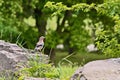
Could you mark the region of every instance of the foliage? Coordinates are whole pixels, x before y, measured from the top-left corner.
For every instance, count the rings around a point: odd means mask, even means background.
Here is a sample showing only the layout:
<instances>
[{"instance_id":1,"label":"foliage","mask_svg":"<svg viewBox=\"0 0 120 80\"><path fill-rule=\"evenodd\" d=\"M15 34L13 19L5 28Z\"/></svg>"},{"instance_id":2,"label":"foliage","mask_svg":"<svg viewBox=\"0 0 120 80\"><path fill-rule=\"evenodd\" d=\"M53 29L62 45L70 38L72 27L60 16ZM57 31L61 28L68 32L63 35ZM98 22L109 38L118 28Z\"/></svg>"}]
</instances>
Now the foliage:
<instances>
[{"instance_id":1,"label":"foliage","mask_svg":"<svg viewBox=\"0 0 120 80\"><path fill-rule=\"evenodd\" d=\"M21 45L24 46L26 48L30 49L34 49L35 46L37 41L38 41L37 37L38 39L38 34L36 28L31 28L33 27L24 26L28 29L24 29L20 32L22 33L20 37L21 39L22 37L22 39L24 43L24 44ZM31 32L32 32L32 33L31 34Z\"/></svg>"},{"instance_id":2,"label":"foliage","mask_svg":"<svg viewBox=\"0 0 120 80\"><path fill-rule=\"evenodd\" d=\"M49 1L48 4L45 5L45 7L50 8L52 10L57 10L52 14L54 15L58 15L63 13L64 11L69 10L73 11L73 14L75 14L77 18L73 19L76 20L74 23L78 25L79 24L79 26L83 25L81 23L80 25L79 19L79 13L82 14L81 11L86 13L89 15L92 20L93 21L97 20L98 17L99 20L98 21L101 21L103 26L104 27L99 27L96 22L94 23L95 25L94 24L96 31L95 30L96 34L96 38L97 36L96 41L97 41L96 43L98 48L104 53L108 56L115 57L115 56L119 57L120 56L119 51L120 51L119 48L120 50L119 43L119 30L118 30L120 25L119 21L120 7L119 0L110 1L108 0L108 1L106 0L106 2L102 4L97 4L99 5L93 4L95 3L88 5L90 4L82 3L76 4L71 6L73 7L62 7L62 9L60 5L61 11L59 13L59 9L58 5L53 2L52 1L50 6L49 4L51 3ZM72 38L77 40L76 42L72 41L72 39L70 39L75 48L77 49L78 48L74 46L77 44L79 48L80 46L80 44L78 40L82 40L80 39L76 39L80 37L81 36L77 36L75 35L80 33L74 31L81 30L84 32L81 33L85 32L81 29L81 27L77 27L75 26L77 25L73 25L74 27L70 28L71 30L69 32L76 33L72 36L71 34L70 36L75 38ZM96 20L93 20L91 17L93 15L88 13L92 13L90 12L94 10L96 13L97 11L98 16L96 16L96 19L94 18ZM105 22L103 17L101 20L101 15L107 16L106 17L107 19L111 18L111 20L113 22L109 22L110 20L106 20ZM63 6L65 6L64 4L60 3L59 4ZM84 20L84 16L82 16L83 21ZM84 37L81 38L84 40ZM76 23L78 21L79 23ZM83 34L82 34L82 35L86 36ZM67 28L69 29L69 27ZM73 29L71 28L75 28ZM77 29L75 29L76 27ZM72 21L72 18L71 19Z\"/></svg>"},{"instance_id":3,"label":"foliage","mask_svg":"<svg viewBox=\"0 0 120 80\"><path fill-rule=\"evenodd\" d=\"M61 80L70 80L70 78L78 67L77 65L75 66L74 66L70 64L69 65L63 66L63 65L57 68L59 73L60 79Z\"/></svg>"},{"instance_id":4,"label":"foliage","mask_svg":"<svg viewBox=\"0 0 120 80\"><path fill-rule=\"evenodd\" d=\"M41 57L37 55L35 56L33 57L35 58L31 58L28 62L24 68L17 73L15 74L20 74L19 80L20 78L29 77L38 77L45 78L43 77L52 78L59 78L59 72L58 74L57 69L54 69L56 68L51 65L53 64L48 64L44 62L39 58Z\"/></svg>"},{"instance_id":5,"label":"foliage","mask_svg":"<svg viewBox=\"0 0 120 80\"><path fill-rule=\"evenodd\" d=\"M29 0L31 1L25 0L15 0L17 1L11 0L0 0L0 39L3 39L7 41L19 43L25 43L23 47L32 48L34 47L38 37L40 33L41 34L45 33L46 37L46 47L53 48L55 48L57 44L61 43L65 45L67 48L71 48L71 47L75 49L75 51L84 51L87 44L96 42L96 45L101 52L110 57L120 57L120 38L119 40L120 34L120 0L80 0L82 1L76 0L65 0L67 1L61 0ZM56 78L63 78L62 75L68 76L67 73L62 73L66 71L71 71L74 69L70 64L69 70L65 67L60 67L56 68L54 67L50 64L44 64L40 62L32 60L31 60L25 68L21 72L23 75L19 78L23 78L25 74L25 76L45 77ZM46 26L42 26L46 24L42 24L47 22L48 18L52 18L54 15L56 18L56 23L57 25L55 30L46 30ZM35 20L35 26L28 25L27 23L23 20L32 16ZM87 23L83 21L87 20L88 18L89 20ZM64 58L63 60L65 60L69 62L70 61ZM96 38L95 40L90 38L94 37ZM43 33L40 30L44 29ZM94 32L94 36L93 37L92 32ZM93 56L91 57L97 57L95 56L91 55ZM73 58L75 57L72 54ZM85 60L83 59L83 61L87 61ZM68 79L68 77L65 78ZM85 57L86 58L89 56Z\"/></svg>"},{"instance_id":6,"label":"foliage","mask_svg":"<svg viewBox=\"0 0 120 80\"><path fill-rule=\"evenodd\" d=\"M46 38L45 45L50 48L55 48L56 46L60 41L60 37L57 33L52 30L48 30L48 32Z\"/></svg>"},{"instance_id":7,"label":"foliage","mask_svg":"<svg viewBox=\"0 0 120 80\"><path fill-rule=\"evenodd\" d=\"M120 5L117 3L120 1L115 1L114 3L108 3L110 2L103 4L107 6L104 7L107 8L106 12L104 13L103 11L102 13L106 14L111 17L112 17L113 21L114 24L115 22L114 26L109 26L106 30L104 27L96 31L97 39L96 38L97 42L96 43L99 49L101 49L104 54L105 52L105 55L113 57L119 57L120 55L120 47L119 38L120 34L119 30L120 26L119 23L120 25L120 19L119 15L120 11L119 12L120 7L119 9ZM107 5L109 4L109 6Z\"/></svg>"},{"instance_id":8,"label":"foliage","mask_svg":"<svg viewBox=\"0 0 120 80\"><path fill-rule=\"evenodd\" d=\"M29 25L25 23L24 19L27 17L27 18L31 16L32 15L28 15L32 13L31 12L25 9L24 6L28 7L28 2L27 2L24 4L25 1L21 1L17 0L16 1L12 0L11 1L7 0L8 1L4 0L0 0L0 9L1 7L0 14L0 32L1 34L0 39L3 39L7 41L19 44L27 48L33 48L35 46L35 42L37 42L37 39L38 35L37 30L36 30L32 27ZM36 5L37 0L35 2L34 0L30 2L30 5L34 8L35 3ZM24 10L28 11L29 14L26 15L26 12ZM31 33L32 31L32 35ZM34 37L36 38L33 38Z\"/></svg>"},{"instance_id":9,"label":"foliage","mask_svg":"<svg viewBox=\"0 0 120 80\"><path fill-rule=\"evenodd\" d=\"M52 65L54 64L49 64L45 63L45 61L40 60L40 58L37 54L36 56L31 58L23 69L17 72L16 75L20 74L18 75L20 75L18 79L19 80L21 80L25 78L26 77L36 77L40 78L38 77L43 78L48 78L53 79L57 80L55 79L65 80L63 79L68 80L69 80L71 75L72 75L74 71L78 68L77 65L69 64L69 62L66 62L70 65L64 65L64 67L62 63L64 61L62 60L60 61L59 66L55 67L55 66ZM63 58L63 59L67 58L65 59L68 60L66 59L70 56ZM68 68L67 66L68 66L70 67Z\"/></svg>"},{"instance_id":10,"label":"foliage","mask_svg":"<svg viewBox=\"0 0 120 80\"><path fill-rule=\"evenodd\" d=\"M11 70L4 70L6 71L1 71L0 74L0 80L17 80L17 78L16 78Z\"/></svg>"},{"instance_id":11,"label":"foliage","mask_svg":"<svg viewBox=\"0 0 120 80\"><path fill-rule=\"evenodd\" d=\"M73 67L75 65L82 66L91 61L97 60L106 59L110 58L110 56L105 56L104 54L100 53L93 53L83 52L75 54L73 54L69 57L66 59L69 60L67 61L65 60L63 59L67 57L65 56L68 56L68 52L64 52L58 51L56 55L55 61L55 65L58 66L58 64L61 60L62 61L61 66L64 65L68 66L66 65L69 64L67 63L71 64L72 62ZM67 62L70 61L70 62L71 63Z\"/></svg>"},{"instance_id":12,"label":"foliage","mask_svg":"<svg viewBox=\"0 0 120 80\"><path fill-rule=\"evenodd\" d=\"M45 5L45 6L43 7L48 8L53 12L52 15L53 16L62 14L60 13L63 12L67 10L70 10L78 12L81 10L85 12L87 12L94 8L95 8L95 4L93 3L89 5L89 4L84 3L80 3L73 5L70 7L68 7L60 2L57 3L48 1Z\"/></svg>"},{"instance_id":13,"label":"foliage","mask_svg":"<svg viewBox=\"0 0 120 80\"><path fill-rule=\"evenodd\" d=\"M17 32L16 28L12 28L11 30L11 27L5 27L4 25L0 25L0 39L3 39L10 42L14 42L15 43L17 39L17 36L21 33Z\"/></svg>"},{"instance_id":14,"label":"foliage","mask_svg":"<svg viewBox=\"0 0 120 80\"><path fill-rule=\"evenodd\" d=\"M47 2L45 6L45 8L49 8L52 12L53 11L52 17L53 16L55 16L64 14L66 10L67 11L68 10L73 11L72 14L74 15L68 16L71 18L67 19L68 21L68 26L63 27L61 30L61 32L59 32L60 37L62 37L62 39L63 43L65 43L64 45L67 47L75 47L73 48L77 51L84 50L87 44L89 43L90 35L89 36L87 29L86 31L84 26L83 28L84 23L83 21L86 17L86 13L85 13L83 12L85 10L85 12L87 11L85 9L88 9L89 5L83 3L82 5L82 3L78 5L78 4L71 6L73 7L68 7L60 2L55 4L54 2ZM80 10L78 9L83 9L83 11L78 11ZM91 8L92 8L93 4L89 7ZM79 16L84 15L81 17ZM65 17L64 15L63 19ZM61 39L59 38L58 38L59 40ZM81 14L78 13L80 12ZM56 26L59 27L61 26ZM57 45L59 42L58 40L58 42ZM64 26L63 24L62 26Z\"/></svg>"},{"instance_id":15,"label":"foliage","mask_svg":"<svg viewBox=\"0 0 120 80\"><path fill-rule=\"evenodd\" d=\"M70 77L73 75L74 71L79 67L77 65L73 63L69 60L67 59L73 55L74 54L71 54L61 59L58 63L58 69L60 77L60 80L70 80ZM69 66L69 67L68 68L68 66Z\"/></svg>"},{"instance_id":16,"label":"foliage","mask_svg":"<svg viewBox=\"0 0 120 80\"><path fill-rule=\"evenodd\" d=\"M97 40L96 45L97 43L98 48L102 50L107 56L115 57L119 57L120 56L119 52L120 54L120 47L119 38L118 38L120 35L119 30L120 26L119 25L115 25L113 30L112 31L108 30L102 30L102 29L98 31L97 32L97 36L98 36L96 40Z\"/></svg>"},{"instance_id":17,"label":"foliage","mask_svg":"<svg viewBox=\"0 0 120 80\"><path fill-rule=\"evenodd\" d=\"M119 26L119 21L120 7L119 0L111 0L113 1L107 0L97 0L93 1L87 0L80 0L82 1L77 0L71 1L73 0L65 0L67 1L61 0L40 0L42 1L37 0L33 0L29 1L21 0L22 1L16 0L17 1L12 0L10 1L0 0L0 9L1 7L0 14L0 24L4 25L0 28L4 29L3 26L11 28L9 30L12 28L18 33L15 32L15 37L16 35L17 34L22 33L21 38L22 38L22 42L25 42L24 47L30 48L34 48L33 47L35 44L39 35L43 35L45 34L47 38L46 43L46 47L48 47L55 48L57 44L61 43L68 47L69 48L75 48L75 51L84 50L87 44L93 42L94 44L94 39L92 42L91 40L92 35L88 34L91 33L87 31L84 22L85 19L89 17L91 21L91 24L90 24L88 25L92 32L94 29L96 33L95 37L97 37L96 42L97 40L98 48L104 52L102 53L108 53L113 54L113 52L111 52L114 47L110 44L111 45L106 47L106 46L109 42L111 43L113 42L118 46L117 44L119 44L119 40L117 36L115 36L119 34L118 30L116 33L114 27ZM57 22L56 30L46 30L46 26L48 18L53 18L51 17L55 16L57 17L56 24ZM31 15L35 20L35 24L34 28L29 25L24 22L25 17L26 18L29 18ZM100 22L101 22L103 26L101 32L99 32L100 27L95 25ZM101 35L106 37L104 44L100 41ZM9 34L7 30L5 36ZM91 25L92 23L93 25L93 27L91 29ZM111 39L107 39L108 35ZM38 30L38 32L35 28L36 26ZM3 38L1 39L6 39L7 37ZM119 49L114 50L117 51L119 51ZM66 23L67 25L67 26L65 25ZM115 33L115 34L113 33L114 31ZM11 32L12 34L12 29ZM32 31L32 35L31 33Z\"/></svg>"}]
</instances>

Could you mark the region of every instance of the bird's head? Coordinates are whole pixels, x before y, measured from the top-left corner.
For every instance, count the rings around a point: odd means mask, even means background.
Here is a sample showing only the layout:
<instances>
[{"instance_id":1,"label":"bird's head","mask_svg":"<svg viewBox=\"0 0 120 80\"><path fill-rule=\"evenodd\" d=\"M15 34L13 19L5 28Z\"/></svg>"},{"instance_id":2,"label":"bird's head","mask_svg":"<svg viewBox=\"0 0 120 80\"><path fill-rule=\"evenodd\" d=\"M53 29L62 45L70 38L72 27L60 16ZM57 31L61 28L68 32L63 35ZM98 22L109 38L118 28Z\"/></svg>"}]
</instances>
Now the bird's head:
<instances>
[{"instance_id":1,"label":"bird's head","mask_svg":"<svg viewBox=\"0 0 120 80\"><path fill-rule=\"evenodd\" d=\"M39 39L40 41L45 39L44 35L43 37L42 35Z\"/></svg>"}]
</instances>

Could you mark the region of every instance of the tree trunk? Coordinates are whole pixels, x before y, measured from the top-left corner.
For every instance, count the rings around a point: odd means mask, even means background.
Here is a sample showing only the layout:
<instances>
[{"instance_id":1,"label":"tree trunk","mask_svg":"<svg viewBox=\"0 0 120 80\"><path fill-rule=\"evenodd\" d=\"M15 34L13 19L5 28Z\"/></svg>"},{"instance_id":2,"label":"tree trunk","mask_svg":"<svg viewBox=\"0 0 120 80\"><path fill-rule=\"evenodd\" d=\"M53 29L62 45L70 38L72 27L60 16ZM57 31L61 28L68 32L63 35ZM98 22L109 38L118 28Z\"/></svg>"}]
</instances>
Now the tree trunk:
<instances>
[{"instance_id":1,"label":"tree trunk","mask_svg":"<svg viewBox=\"0 0 120 80\"><path fill-rule=\"evenodd\" d=\"M44 13L39 9L36 8L34 11L35 13L36 27L37 27L39 32L39 36L45 36L46 28L47 23L47 19L45 15L45 13Z\"/></svg>"},{"instance_id":2,"label":"tree trunk","mask_svg":"<svg viewBox=\"0 0 120 80\"><path fill-rule=\"evenodd\" d=\"M50 62L54 63L55 59L55 48L54 48L50 50L50 54L48 55L50 55L50 59L51 61Z\"/></svg>"},{"instance_id":3,"label":"tree trunk","mask_svg":"<svg viewBox=\"0 0 120 80\"><path fill-rule=\"evenodd\" d=\"M46 47L45 50L45 55L46 53L49 57L50 58L50 62L54 63L55 55L55 48L50 48Z\"/></svg>"},{"instance_id":4,"label":"tree trunk","mask_svg":"<svg viewBox=\"0 0 120 80\"><path fill-rule=\"evenodd\" d=\"M73 22L71 21L72 19L72 13L69 9L67 12L66 10L65 16L62 22L61 26L65 25L65 21L68 20L69 27L70 25L72 28ZM71 54L74 52L74 48L72 47L70 47L70 40L71 34L68 30L64 30L64 32L68 32L69 34L66 40L65 39L64 45L68 46L67 47L68 53ZM64 35L64 34L63 33L63 35Z\"/></svg>"},{"instance_id":5,"label":"tree trunk","mask_svg":"<svg viewBox=\"0 0 120 80\"><path fill-rule=\"evenodd\" d=\"M69 18L71 14L71 11L67 10L67 12L66 10L62 21L60 25L60 17L58 15L57 26L57 30L56 30L58 34L61 34L62 32L62 30L65 25L65 21L69 19L67 18Z\"/></svg>"},{"instance_id":6,"label":"tree trunk","mask_svg":"<svg viewBox=\"0 0 120 80\"><path fill-rule=\"evenodd\" d=\"M65 22L67 19L67 11L66 11L63 19L61 25L60 22L60 18L62 17L58 16L57 21L57 27L56 31L61 37L62 33L62 29L64 26ZM52 62L54 62L55 56L55 48L53 48L51 49L46 47L45 49L45 53L50 56L51 63Z\"/></svg>"},{"instance_id":7,"label":"tree trunk","mask_svg":"<svg viewBox=\"0 0 120 80\"><path fill-rule=\"evenodd\" d=\"M46 32L47 18L46 18L45 13L42 12L40 9L37 9L37 8L34 11L35 13L36 26L38 28L39 36L45 36L45 32ZM47 47L46 46L44 52L45 54L50 55L50 59L53 62L52 60L53 60L55 53L53 53L54 51L51 51L51 49ZM51 53L50 53L51 52ZM49 53L50 53L50 54Z\"/></svg>"}]
</instances>

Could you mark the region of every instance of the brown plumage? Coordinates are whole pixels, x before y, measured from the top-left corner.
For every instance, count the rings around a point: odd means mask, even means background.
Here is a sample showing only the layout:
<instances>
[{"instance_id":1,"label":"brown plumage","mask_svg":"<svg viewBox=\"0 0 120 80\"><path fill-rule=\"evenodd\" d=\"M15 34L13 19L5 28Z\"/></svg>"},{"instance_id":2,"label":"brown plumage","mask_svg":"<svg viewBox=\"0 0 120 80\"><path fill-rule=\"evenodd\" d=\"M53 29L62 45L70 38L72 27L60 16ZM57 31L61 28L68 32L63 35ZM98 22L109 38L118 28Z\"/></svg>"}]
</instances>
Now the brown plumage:
<instances>
[{"instance_id":1,"label":"brown plumage","mask_svg":"<svg viewBox=\"0 0 120 80\"><path fill-rule=\"evenodd\" d=\"M39 39L39 40L36 45L35 50L36 51L42 51L42 50L44 46L44 41L45 37L43 36L42 35Z\"/></svg>"}]
</instances>

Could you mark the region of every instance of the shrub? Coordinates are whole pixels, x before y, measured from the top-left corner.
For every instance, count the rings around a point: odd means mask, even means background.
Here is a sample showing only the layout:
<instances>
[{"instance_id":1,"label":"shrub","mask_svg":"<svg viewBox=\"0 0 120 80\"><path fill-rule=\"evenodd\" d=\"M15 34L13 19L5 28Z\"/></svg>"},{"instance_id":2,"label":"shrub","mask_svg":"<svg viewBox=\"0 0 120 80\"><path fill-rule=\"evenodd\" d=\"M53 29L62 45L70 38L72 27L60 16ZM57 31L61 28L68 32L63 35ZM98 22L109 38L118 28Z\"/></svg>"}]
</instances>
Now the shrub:
<instances>
[{"instance_id":1,"label":"shrub","mask_svg":"<svg viewBox=\"0 0 120 80\"><path fill-rule=\"evenodd\" d=\"M36 58L31 58L28 62L26 66L16 74L20 73L18 74L20 74L19 79L21 78L28 77L38 77L45 78L43 77L52 78L59 78L59 74L56 68L51 65L53 64L49 64L42 62L44 61L41 61L39 56L38 55L34 57Z\"/></svg>"},{"instance_id":2,"label":"shrub","mask_svg":"<svg viewBox=\"0 0 120 80\"><path fill-rule=\"evenodd\" d=\"M120 38L119 40L120 34L120 20L118 20L116 24L115 24L113 28L112 26L112 29L109 28L105 30L106 29L101 29L96 31L97 37L96 41L98 41L96 43L98 48L107 56L114 57L120 57Z\"/></svg>"}]
</instances>

